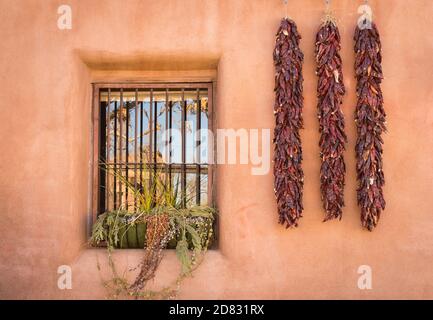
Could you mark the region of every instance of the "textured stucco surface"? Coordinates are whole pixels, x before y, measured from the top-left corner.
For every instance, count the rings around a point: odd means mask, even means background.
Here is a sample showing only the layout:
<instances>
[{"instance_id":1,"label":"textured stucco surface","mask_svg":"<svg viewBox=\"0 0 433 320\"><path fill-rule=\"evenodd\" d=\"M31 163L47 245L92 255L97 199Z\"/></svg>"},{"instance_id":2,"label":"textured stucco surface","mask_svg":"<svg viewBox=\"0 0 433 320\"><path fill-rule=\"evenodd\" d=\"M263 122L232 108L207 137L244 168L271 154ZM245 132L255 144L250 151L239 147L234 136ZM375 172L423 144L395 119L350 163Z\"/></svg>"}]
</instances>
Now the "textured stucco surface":
<instances>
[{"instance_id":1,"label":"textured stucco surface","mask_svg":"<svg viewBox=\"0 0 433 320\"><path fill-rule=\"evenodd\" d=\"M281 0L67 0L0 0L0 137L0 298L105 298L96 266L98 258L103 267L106 256L103 250L85 248L89 190L91 81L104 79L143 80L159 80L172 77L186 79L217 77L217 123L219 128L273 128L273 56L274 34L285 11ZM192 278L185 282L179 298L433 298L433 84L433 39L430 34L433 27L433 2L429 0L370 0L383 42L384 93L389 132L385 136L386 209L377 229L372 233L361 230L357 205L354 146L356 137L353 116L355 101L353 34L357 18L356 8L362 1L332 0L342 36L343 69L347 91L343 104L349 141L345 156L347 171L343 220L324 223L319 190L318 123L316 117L316 78L314 74L314 40L323 10L323 0L290 0L289 13L296 22L303 37L301 47L305 54L304 74L305 128L302 132L305 180L304 216L297 230L286 230L277 224L272 175L252 176L249 165L226 165L218 167L217 176L218 205L220 210L220 249L211 252ZM64 3L71 5L73 13L73 30L62 31L57 28L57 7ZM373 268L373 290L360 291L357 287L357 267L365 263ZM73 290L57 290L57 267L62 264L73 266ZM155 285L169 281L178 267L173 251L167 253ZM128 250L117 253L116 259L122 267L134 266L141 256L139 251Z\"/></svg>"}]
</instances>

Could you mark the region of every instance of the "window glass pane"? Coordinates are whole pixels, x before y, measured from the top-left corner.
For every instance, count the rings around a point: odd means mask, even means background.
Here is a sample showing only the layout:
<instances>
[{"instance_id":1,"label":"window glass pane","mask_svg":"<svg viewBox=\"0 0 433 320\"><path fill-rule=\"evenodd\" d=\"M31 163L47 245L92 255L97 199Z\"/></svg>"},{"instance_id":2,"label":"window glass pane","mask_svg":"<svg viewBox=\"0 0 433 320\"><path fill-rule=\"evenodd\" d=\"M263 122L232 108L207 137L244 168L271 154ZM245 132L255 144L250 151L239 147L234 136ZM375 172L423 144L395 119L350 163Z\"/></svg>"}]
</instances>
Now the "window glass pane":
<instances>
[{"instance_id":1,"label":"window glass pane","mask_svg":"<svg viewBox=\"0 0 433 320\"><path fill-rule=\"evenodd\" d=\"M204 88L166 88L122 88L100 89L99 95L100 119L100 160L107 166L99 172L100 207L102 211L122 208L131 211L136 210L137 201L134 190L144 192L145 188L149 192L153 182L157 179L171 189L178 205L192 206L197 204L206 205L208 201L208 175L207 171L209 135L207 130L209 126L208 91ZM171 127L177 133L172 135L171 144L165 141L165 132ZM200 144L197 146L197 133L200 128ZM158 190L154 196L156 200L163 192ZM185 131L182 139L182 130ZM133 190L126 186L131 185Z\"/></svg>"},{"instance_id":2,"label":"window glass pane","mask_svg":"<svg viewBox=\"0 0 433 320\"><path fill-rule=\"evenodd\" d=\"M111 90L110 95L110 105L109 112L110 126L110 134L108 138L108 143L110 147L109 158L110 162L118 161L119 157L120 145L119 141L120 131L120 91L116 90Z\"/></svg>"},{"instance_id":3,"label":"window glass pane","mask_svg":"<svg viewBox=\"0 0 433 320\"><path fill-rule=\"evenodd\" d=\"M121 185L122 187L122 203L128 211L133 205L133 193L127 186L134 180L135 166L135 152L134 148L135 130L135 90L124 90L122 95L123 99L122 118L121 117L123 131L121 135L122 143L122 159L124 159L124 164L122 167L122 175L125 179Z\"/></svg>"},{"instance_id":4,"label":"window glass pane","mask_svg":"<svg viewBox=\"0 0 433 320\"><path fill-rule=\"evenodd\" d=\"M189 171L186 175L186 206L188 207L192 206L196 204L196 173L189 173ZM193 171L195 171L195 168L193 168Z\"/></svg>"},{"instance_id":5,"label":"window glass pane","mask_svg":"<svg viewBox=\"0 0 433 320\"><path fill-rule=\"evenodd\" d=\"M150 94L149 90L138 90L139 117L138 129L139 135L138 139L139 145L139 158L140 162L149 161L150 151Z\"/></svg>"},{"instance_id":6,"label":"window glass pane","mask_svg":"<svg viewBox=\"0 0 433 320\"><path fill-rule=\"evenodd\" d=\"M136 166L138 171L134 173L137 181L136 188L142 191L150 185L149 176L149 171L147 165L144 165L149 161L150 151L150 103L150 90L138 89L136 90L137 99L138 109L136 113L137 120L135 125L137 126L135 139L137 143L137 162L140 163Z\"/></svg>"},{"instance_id":7,"label":"window glass pane","mask_svg":"<svg viewBox=\"0 0 433 320\"><path fill-rule=\"evenodd\" d=\"M167 163L168 154L166 146L163 135L167 127L168 122L168 113L166 109L166 90L165 89L161 90L153 90L153 97L154 119L156 120L156 124L153 128L154 132L154 151L157 151L154 155L154 161L156 160L157 163Z\"/></svg>"},{"instance_id":8,"label":"window glass pane","mask_svg":"<svg viewBox=\"0 0 433 320\"><path fill-rule=\"evenodd\" d=\"M105 162L107 161L107 135L109 135L109 127L107 123L109 124L108 117L108 90L102 90L99 94L100 99L99 102L100 117L99 122L100 126L99 137L99 148L100 161ZM99 205L106 207L108 199L107 198L107 188L108 182L105 173L101 170L99 170L99 188L104 192L101 192L99 200Z\"/></svg>"},{"instance_id":9,"label":"window glass pane","mask_svg":"<svg viewBox=\"0 0 433 320\"><path fill-rule=\"evenodd\" d=\"M207 166L203 166L201 167L200 182L200 205L208 205L208 179Z\"/></svg>"},{"instance_id":10,"label":"window glass pane","mask_svg":"<svg viewBox=\"0 0 433 320\"><path fill-rule=\"evenodd\" d=\"M200 152L200 163L204 164L209 162L209 154L208 150L209 146L209 136L208 132L209 128L208 102L208 91L201 89L200 92L200 102L201 116L200 125L202 130L200 130L200 139L201 143L199 148Z\"/></svg>"},{"instance_id":11,"label":"window glass pane","mask_svg":"<svg viewBox=\"0 0 433 320\"><path fill-rule=\"evenodd\" d=\"M171 163L178 163L178 164L182 163L182 142L181 138L182 120L182 90L169 90L169 100L172 106L171 109L171 124L172 130L177 132L177 134L172 134L171 151Z\"/></svg>"},{"instance_id":12,"label":"window glass pane","mask_svg":"<svg viewBox=\"0 0 433 320\"><path fill-rule=\"evenodd\" d=\"M172 170L171 179L171 190L177 205L181 203L181 174L179 170Z\"/></svg>"},{"instance_id":13,"label":"window glass pane","mask_svg":"<svg viewBox=\"0 0 433 320\"><path fill-rule=\"evenodd\" d=\"M117 90L110 90L110 113L109 111L110 126L112 130L110 130L110 134L108 138L110 147L109 157L110 161L109 172L111 172L109 179L110 192L108 198L113 199L112 204L112 209L118 208L121 200L120 181L116 176L120 169L119 163L120 161L120 127L121 123L120 106L120 90L116 89Z\"/></svg>"},{"instance_id":14,"label":"window glass pane","mask_svg":"<svg viewBox=\"0 0 433 320\"><path fill-rule=\"evenodd\" d=\"M124 134L125 154L125 159L130 163L136 163L135 155L136 156L135 148L136 132L136 126L135 99L135 90L125 90L123 93L123 100L125 111L124 126L125 130L123 136Z\"/></svg>"},{"instance_id":15,"label":"window glass pane","mask_svg":"<svg viewBox=\"0 0 433 320\"><path fill-rule=\"evenodd\" d=\"M196 163L196 144L197 122L197 112L198 108L197 97L197 90L186 90L184 95L186 103L186 113L185 132L186 138L185 136L186 148L186 163Z\"/></svg>"},{"instance_id":16,"label":"window glass pane","mask_svg":"<svg viewBox=\"0 0 433 320\"><path fill-rule=\"evenodd\" d=\"M101 134L100 138L101 136L102 141L100 141L101 147L103 143L105 145L103 146L105 150L101 150L101 151L105 151L105 154L101 154L101 160L106 161L107 161L109 156L109 151L108 153L107 148L109 145L109 141L108 137L109 137L111 133L110 116L110 114L108 102L108 90L106 89L100 91L100 125L103 133L105 133L106 134ZM105 132L104 129L104 125L105 127Z\"/></svg>"}]
</instances>

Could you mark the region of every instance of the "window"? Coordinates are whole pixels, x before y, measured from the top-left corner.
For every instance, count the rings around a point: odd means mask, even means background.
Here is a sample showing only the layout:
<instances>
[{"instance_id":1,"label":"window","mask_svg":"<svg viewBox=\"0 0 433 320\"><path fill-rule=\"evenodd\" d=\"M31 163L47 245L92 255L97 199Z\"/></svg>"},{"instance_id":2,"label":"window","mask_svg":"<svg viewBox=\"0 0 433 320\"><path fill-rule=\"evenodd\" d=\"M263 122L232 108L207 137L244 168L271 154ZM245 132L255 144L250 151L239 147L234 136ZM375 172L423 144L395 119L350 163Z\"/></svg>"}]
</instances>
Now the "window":
<instances>
[{"instance_id":1,"label":"window","mask_svg":"<svg viewBox=\"0 0 433 320\"><path fill-rule=\"evenodd\" d=\"M94 84L94 177L95 183L93 201L95 216L108 210L123 208L129 210L136 207L137 197L126 185L134 186L133 190L143 190L157 178L162 178L165 184L179 192L182 206L200 205L212 205L212 167L208 160L213 142L207 130L212 130L212 83L171 83L159 84ZM110 170L122 174L111 174ZM167 130L173 134L166 134Z\"/></svg>"}]
</instances>

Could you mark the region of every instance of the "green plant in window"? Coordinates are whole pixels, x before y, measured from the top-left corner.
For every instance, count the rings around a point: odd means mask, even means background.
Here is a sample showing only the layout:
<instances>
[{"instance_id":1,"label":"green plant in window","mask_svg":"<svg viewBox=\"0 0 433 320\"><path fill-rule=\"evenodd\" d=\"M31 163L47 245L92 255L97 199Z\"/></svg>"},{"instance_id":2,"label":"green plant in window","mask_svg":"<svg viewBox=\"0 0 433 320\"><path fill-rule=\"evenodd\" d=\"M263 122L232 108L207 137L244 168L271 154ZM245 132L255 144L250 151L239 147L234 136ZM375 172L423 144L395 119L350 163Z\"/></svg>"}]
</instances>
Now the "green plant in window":
<instances>
[{"instance_id":1,"label":"green plant in window","mask_svg":"<svg viewBox=\"0 0 433 320\"><path fill-rule=\"evenodd\" d=\"M111 292L113 297L119 298L122 294L139 298L172 298L179 289L181 281L197 268L213 239L213 228L216 210L208 206L198 206L182 207L183 202L189 203L188 199L183 199L178 189L179 183L167 183L167 176L160 170L153 171L153 178L150 184L145 174L138 187L123 176L120 170L108 169L108 165L102 164L107 173L113 175L134 197L133 203L123 203L118 209L105 212L99 216L93 227L92 235L90 240L91 244L97 246L105 243L107 247L110 267L113 274L112 279L103 283ZM177 279L172 285L157 292L146 290L146 283L153 278L163 256L164 248L175 248L177 257L181 264L181 271ZM135 247L143 248L144 254L141 262L138 266L140 273L130 285L125 277L119 277L112 256L112 251L117 248L126 248L131 241ZM183 195L188 198L189 194Z\"/></svg>"}]
</instances>

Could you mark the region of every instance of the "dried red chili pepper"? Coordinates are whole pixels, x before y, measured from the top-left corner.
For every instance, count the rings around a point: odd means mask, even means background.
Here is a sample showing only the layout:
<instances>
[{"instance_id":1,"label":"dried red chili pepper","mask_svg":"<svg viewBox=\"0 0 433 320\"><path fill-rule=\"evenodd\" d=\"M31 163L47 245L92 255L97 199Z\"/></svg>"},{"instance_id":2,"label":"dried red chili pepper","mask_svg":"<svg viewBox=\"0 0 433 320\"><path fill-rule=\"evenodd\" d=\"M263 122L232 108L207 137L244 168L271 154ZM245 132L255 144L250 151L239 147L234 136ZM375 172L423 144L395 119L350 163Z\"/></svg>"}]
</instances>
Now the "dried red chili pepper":
<instances>
[{"instance_id":1,"label":"dried red chili pepper","mask_svg":"<svg viewBox=\"0 0 433 320\"><path fill-rule=\"evenodd\" d=\"M303 187L302 152L301 141L299 132L303 125L302 113L303 103L303 78L302 74L303 54L299 47L300 36L297 30L296 24L291 20L286 18L282 20L276 36L276 42L273 56L276 73L275 78L275 98L274 111L276 124L274 131L274 189L277 201L280 223L289 227L296 227L303 210L302 200L303 194Z\"/></svg>"},{"instance_id":2,"label":"dried red chili pepper","mask_svg":"<svg viewBox=\"0 0 433 320\"><path fill-rule=\"evenodd\" d=\"M324 221L332 219L342 219L342 208L344 205L344 189L346 168L343 155L347 141L344 118L341 108L342 98L345 93L345 87L343 82L342 65L340 54L341 47L339 30L334 21L328 18L321 26L316 36L316 74L318 78L317 94L318 98L318 109L319 129L321 134L319 146L321 151L320 155L322 161L320 173L322 201L326 214Z\"/></svg>"},{"instance_id":3,"label":"dried red chili pepper","mask_svg":"<svg viewBox=\"0 0 433 320\"><path fill-rule=\"evenodd\" d=\"M386 130L386 115L383 106L383 98L380 85L383 78L381 62L382 62L380 37L376 26L373 22L371 28L361 29L357 26L354 37L356 58L355 63L355 71L357 82L357 103L355 119L357 126L357 130L358 136L356 146L358 189L357 194L358 205L361 207L361 217L362 225L371 232L377 224L381 215L381 211L385 209L385 202L383 194L384 176L382 165L383 141L381 136Z\"/></svg>"}]
</instances>

